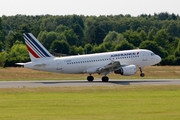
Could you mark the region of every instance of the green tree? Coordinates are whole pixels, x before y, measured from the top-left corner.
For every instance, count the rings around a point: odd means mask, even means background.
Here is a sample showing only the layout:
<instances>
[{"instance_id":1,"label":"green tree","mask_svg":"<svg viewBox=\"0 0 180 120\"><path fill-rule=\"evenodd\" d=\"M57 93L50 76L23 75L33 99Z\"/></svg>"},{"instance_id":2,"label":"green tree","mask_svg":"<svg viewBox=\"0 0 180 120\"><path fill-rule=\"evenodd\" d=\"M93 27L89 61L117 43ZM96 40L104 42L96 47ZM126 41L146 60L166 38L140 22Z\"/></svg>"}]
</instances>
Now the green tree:
<instances>
[{"instance_id":1,"label":"green tree","mask_svg":"<svg viewBox=\"0 0 180 120\"><path fill-rule=\"evenodd\" d=\"M175 65L176 64L175 60L176 62L176 59L174 55L170 55L165 58L163 60L162 58L161 65Z\"/></svg>"},{"instance_id":2,"label":"green tree","mask_svg":"<svg viewBox=\"0 0 180 120\"><path fill-rule=\"evenodd\" d=\"M65 30L69 30L70 28L61 24L58 26L57 26L55 31L59 33L61 33L65 31Z\"/></svg>"},{"instance_id":3,"label":"green tree","mask_svg":"<svg viewBox=\"0 0 180 120\"><path fill-rule=\"evenodd\" d=\"M147 39L150 40L154 40L154 37L155 33L153 29L151 29L148 33Z\"/></svg>"},{"instance_id":4,"label":"green tree","mask_svg":"<svg viewBox=\"0 0 180 120\"><path fill-rule=\"evenodd\" d=\"M53 41L57 39L59 34L55 32L53 32L41 31L38 36L37 38L42 44L45 48L49 50L51 45Z\"/></svg>"},{"instance_id":5,"label":"green tree","mask_svg":"<svg viewBox=\"0 0 180 120\"><path fill-rule=\"evenodd\" d=\"M11 48L15 42L16 38L15 40L15 33L12 31L10 31L6 37L5 40L6 38L5 45L5 50L9 52Z\"/></svg>"},{"instance_id":6,"label":"green tree","mask_svg":"<svg viewBox=\"0 0 180 120\"><path fill-rule=\"evenodd\" d=\"M113 51L114 49L114 47L115 45L120 43L121 42L115 43L109 42L106 42L102 43L102 44L106 50L104 51Z\"/></svg>"},{"instance_id":7,"label":"green tree","mask_svg":"<svg viewBox=\"0 0 180 120\"><path fill-rule=\"evenodd\" d=\"M79 46L77 49L77 53L80 54L84 54L84 48L83 50L82 46Z\"/></svg>"},{"instance_id":8,"label":"green tree","mask_svg":"<svg viewBox=\"0 0 180 120\"><path fill-rule=\"evenodd\" d=\"M77 45L78 47L78 37L71 28L70 30L66 30L61 34L65 37L66 41L70 44L68 45Z\"/></svg>"},{"instance_id":9,"label":"green tree","mask_svg":"<svg viewBox=\"0 0 180 120\"><path fill-rule=\"evenodd\" d=\"M131 21L130 26L133 31L135 31L141 26L141 22L137 19L135 19Z\"/></svg>"},{"instance_id":10,"label":"green tree","mask_svg":"<svg viewBox=\"0 0 180 120\"><path fill-rule=\"evenodd\" d=\"M180 41L179 41L176 49L174 54L175 56L176 57L180 57Z\"/></svg>"},{"instance_id":11,"label":"green tree","mask_svg":"<svg viewBox=\"0 0 180 120\"><path fill-rule=\"evenodd\" d=\"M53 17L49 15L48 17L48 15L40 21L42 22L41 25L41 29L44 31L48 31L48 32L52 31L56 29L57 23L54 18L55 17Z\"/></svg>"},{"instance_id":12,"label":"green tree","mask_svg":"<svg viewBox=\"0 0 180 120\"><path fill-rule=\"evenodd\" d=\"M22 33L27 33L31 32L30 27L26 24L21 24L18 28L19 34L20 32L22 36Z\"/></svg>"},{"instance_id":13,"label":"green tree","mask_svg":"<svg viewBox=\"0 0 180 120\"><path fill-rule=\"evenodd\" d=\"M160 46L164 48L168 48L169 43L168 39L168 35L164 29L160 29L162 30L159 30L156 34L154 39L156 43Z\"/></svg>"},{"instance_id":14,"label":"green tree","mask_svg":"<svg viewBox=\"0 0 180 120\"><path fill-rule=\"evenodd\" d=\"M68 54L70 49L70 47L68 43L66 43L68 42L64 40L58 41L60 40L56 40L52 42L50 49L51 52L60 53L64 54Z\"/></svg>"},{"instance_id":15,"label":"green tree","mask_svg":"<svg viewBox=\"0 0 180 120\"><path fill-rule=\"evenodd\" d=\"M73 45L74 46L70 46L70 49L69 54L72 55L78 55L77 48L77 46Z\"/></svg>"},{"instance_id":16,"label":"green tree","mask_svg":"<svg viewBox=\"0 0 180 120\"><path fill-rule=\"evenodd\" d=\"M102 43L105 36L106 35L104 30L98 26L97 27L93 27L90 32L89 35L90 43L99 45L100 44Z\"/></svg>"},{"instance_id":17,"label":"green tree","mask_svg":"<svg viewBox=\"0 0 180 120\"><path fill-rule=\"evenodd\" d=\"M127 41L125 41L121 42L121 43L116 45L114 49L116 51L125 50L129 50L134 49L136 48L132 45L134 44L132 44Z\"/></svg>"},{"instance_id":18,"label":"green tree","mask_svg":"<svg viewBox=\"0 0 180 120\"><path fill-rule=\"evenodd\" d=\"M177 22L173 21L171 21L167 28L167 32L169 35L169 37L176 37L174 36L179 37L180 37L180 31L179 33L180 29L179 30L178 26Z\"/></svg>"},{"instance_id":19,"label":"green tree","mask_svg":"<svg viewBox=\"0 0 180 120\"><path fill-rule=\"evenodd\" d=\"M84 36L83 30L79 24L73 24L72 27L73 30L78 37L79 40L81 40ZM80 42L80 44L81 44L81 43Z\"/></svg>"},{"instance_id":20,"label":"green tree","mask_svg":"<svg viewBox=\"0 0 180 120\"><path fill-rule=\"evenodd\" d=\"M2 19L0 17L0 31L2 31Z\"/></svg>"},{"instance_id":21,"label":"green tree","mask_svg":"<svg viewBox=\"0 0 180 120\"><path fill-rule=\"evenodd\" d=\"M4 67L7 59L8 57L8 55L6 51L2 51L4 52L0 52L0 67Z\"/></svg>"},{"instance_id":22,"label":"green tree","mask_svg":"<svg viewBox=\"0 0 180 120\"><path fill-rule=\"evenodd\" d=\"M0 41L3 45L2 44L0 50L5 50L9 54L11 48L15 43L16 39L24 43L24 41L22 33L26 32L30 32L37 36L41 43L49 50L51 45L54 40L64 40L68 42L71 46L75 45L77 50L80 46L84 47L85 53L86 51L84 45L89 43L93 46L92 50L87 52L93 52L106 51L110 51L123 41L126 40L134 46L137 47L144 41L148 40L155 41L160 49L164 48L163 49L168 52L168 56L162 59L170 60L173 57L169 55L175 55L175 65L180 59L177 55L177 46L179 41L180 33L180 15L170 14L166 12L152 15L143 14L136 17L132 17L131 15L112 15L104 16L106 15L96 16L70 15L62 16L45 15L29 16L23 15L7 16L3 15L0 19Z\"/></svg>"},{"instance_id":23,"label":"green tree","mask_svg":"<svg viewBox=\"0 0 180 120\"><path fill-rule=\"evenodd\" d=\"M0 53L3 49L3 44L0 40Z\"/></svg>"},{"instance_id":24,"label":"green tree","mask_svg":"<svg viewBox=\"0 0 180 120\"><path fill-rule=\"evenodd\" d=\"M141 32L139 34L141 41L143 41L147 40L147 36L145 31L143 30L141 30Z\"/></svg>"},{"instance_id":25,"label":"green tree","mask_svg":"<svg viewBox=\"0 0 180 120\"><path fill-rule=\"evenodd\" d=\"M162 57L163 58L167 57L168 56L168 52L161 47L159 46L158 45L156 42L147 40L148 41L144 41L140 44L139 48L151 50L152 51L156 54Z\"/></svg>"},{"instance_id":26,"label":"green tree","mask_svg":"<svg viewBox=\"0 0 180 120\"><path fill-rule=\"evenodd\" d=\"M115 42L116 44L120 42L121 41L126 40L122 34L115 31L109 31L109 32L105 37L103 41L106 42Z\"/></svg>"},{"instance_id":27,"label":"green tree","mask_svg":"<svg viewBox=\"0 0 180 120\"><path fill-rule=\"evenodd\" d=\"M74 45L70 47L70 51L69 54L74 55L79 55L84 54L84 49L80 46L78 47Z\"/></svg>"},{"instance_id":28,"label":"green tree","mask_svg":"<svg viewBox=\"0 0 180 120\"><path fill-rule=\"evenodd\" d=\"M87 44L85 44L84 48L85 54L87 54L91 53L93 46L89 43Z\"/></svg>"},{"instance_id":29,"label":"green tree","mask_svg":"<svg viewBox=\"0 0 180 120\"><path fill-rule=\"evenodd\" d=\"M132 44L136 47L138 47L141 42L142 42L139 35L137 31L127 30L127 31L123 33L124 37L126 38L128 42Z\"/></svg>"},{"instance_id":30,"label":"green tree","mask_svg":"<svg viewBox=\"0 0 180 120\"><path fill-rule=\"evenodd\" d=\"M20 62L28 61L29 60L29 56L28 51L26 45L25 45L18 41L16 41L16 42L12 47L10 52L9 55L11 58L14 58Z\"/></svg>"},{"instance_id":31,"label":"green tree","mask_svg":"<svg viewBox=\"0 0 180 120\"><path fill-rule=\"evenodd\" d=\"M169 18L169 13L165 12L166 13L159 13L158 16L159 20L165 20Z\"/></svg>"},{"instance_id":32,"label":"green tree","mask_svg":"<svg viewBox=\"0 0 180 120\"><path fill-rule=\"evenodd\" d=\"M4 35L2 31L3 30L2 25L2 21L0 17L0 44L3 44L5 39L4 40ZM3 47L4 46L0 45L1 49L0 47L0 51L1 51Z\"/></svg>"},{"instance_id":33,"label":"green tree","mask_svg":"<svg viewBox=\"0 0 180 120\"><path fill-rule=\"evenodd\" d=\"M107 52L107 50L103 44L99 44L101 45L96 46L98 45L94 45L92 51L92 53L96 53Z\"/></svg>"},{"instance_id":34,"label":"green tree","mask_svg":"<svg viewBox=\"0 0 180 120\"><path fill-rule=\"evenodd\" d=\"M7 59L5 67L6 66L14 66L15 64L16 63L21 62L25 62L30 61L30 60L27 48L25 47L27 46L18 41L16 41L16 42L12 47L9 54Z\"/></svg>"}]
</instances>

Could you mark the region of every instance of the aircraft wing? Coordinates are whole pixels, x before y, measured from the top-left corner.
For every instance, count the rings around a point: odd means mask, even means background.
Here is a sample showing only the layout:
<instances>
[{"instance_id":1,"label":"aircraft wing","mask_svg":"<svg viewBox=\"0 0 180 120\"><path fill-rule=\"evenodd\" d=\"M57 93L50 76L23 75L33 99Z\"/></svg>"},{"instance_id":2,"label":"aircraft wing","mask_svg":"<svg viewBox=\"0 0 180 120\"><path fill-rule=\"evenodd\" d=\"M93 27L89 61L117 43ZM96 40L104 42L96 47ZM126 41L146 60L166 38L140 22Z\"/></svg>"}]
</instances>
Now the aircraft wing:
<instances>
[{"instance_id":1,"label":"aircraft wing","mask_svg":"<svg viewBox=\"0 0 180 120\"><path fill-rule=\"evenodd\" d=\"M98 73L109 72L113 71L119 68L121 65L119 61L112 61L112 62L105 66L98 68L97 71Z\"/></svg>"},{"instance_id":2,"label":"aircraft wing","mask_svg":"<svg viewBox=\"0 0 180 120\"><path fill-rule=\"evenodd\" d=\"M91 73L89 74L94 73L100 73L98 74L103 73L108 74L110 72L116 70L121 66L119 61L112 61L112 62L106 65L102 66L98 66L90 68L87 69L82 72L85 73Z\"/></svg>"}]
</instances>

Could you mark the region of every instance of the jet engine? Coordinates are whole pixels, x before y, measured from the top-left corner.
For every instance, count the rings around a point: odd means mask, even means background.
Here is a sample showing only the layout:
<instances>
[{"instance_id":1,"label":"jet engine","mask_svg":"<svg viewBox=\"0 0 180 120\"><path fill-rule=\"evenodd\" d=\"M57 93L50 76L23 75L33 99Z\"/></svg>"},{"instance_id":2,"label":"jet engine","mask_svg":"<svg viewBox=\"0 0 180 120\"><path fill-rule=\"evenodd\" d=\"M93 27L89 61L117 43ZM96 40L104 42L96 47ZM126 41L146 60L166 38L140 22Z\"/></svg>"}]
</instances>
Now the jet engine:
<instances>
[{"instance_id":1,"label":"jet engine","mask_svg":"<svg viewBox=\"0 0 180 120\"><path fill-rule=\"evenodd\" d=\"M128 76L136 74L137 68L135 65L126 65L128 66L124 66L119 69L113 72L116 74L120 74L126 76Z\"/></svg>"}]
</instances>

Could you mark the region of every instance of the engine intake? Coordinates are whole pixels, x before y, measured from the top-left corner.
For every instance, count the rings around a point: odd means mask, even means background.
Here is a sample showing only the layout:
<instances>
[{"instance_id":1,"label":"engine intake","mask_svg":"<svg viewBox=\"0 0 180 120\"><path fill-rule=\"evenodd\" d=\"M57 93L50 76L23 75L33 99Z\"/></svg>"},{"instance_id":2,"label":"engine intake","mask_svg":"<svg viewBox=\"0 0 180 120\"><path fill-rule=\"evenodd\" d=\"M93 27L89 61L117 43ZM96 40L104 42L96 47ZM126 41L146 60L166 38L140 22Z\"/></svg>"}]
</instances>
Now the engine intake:
<instances>
[{"instance_id":1,"label":"engine intake","mask_svg":"<svg viewBox=\"0 0 180 120\"><path fill-rule=\"evenodd\" d=\"M122 67L118 70L114 71L115 74L120 74L126 76L128 76L136 74L137 68L135 65L128 65L123 67Z\"/></svg>"}]
</instances>

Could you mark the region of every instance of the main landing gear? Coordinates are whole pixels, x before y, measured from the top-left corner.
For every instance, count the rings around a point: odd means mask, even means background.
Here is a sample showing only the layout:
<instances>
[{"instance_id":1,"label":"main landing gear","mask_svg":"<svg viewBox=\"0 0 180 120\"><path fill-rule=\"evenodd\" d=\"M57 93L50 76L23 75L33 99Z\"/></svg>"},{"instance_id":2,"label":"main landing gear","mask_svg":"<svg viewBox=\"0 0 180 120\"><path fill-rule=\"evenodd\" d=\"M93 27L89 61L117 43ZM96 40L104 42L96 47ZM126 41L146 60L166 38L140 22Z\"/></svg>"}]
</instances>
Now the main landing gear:
<instances>
[{"instance_id":1,"label":"main landing gear","mask_svg":"<svg viewBox=\"0 0 180 120\"><path fill-rule=\"evenodd\" d=\"M106 76L103 76L102 78L102 82L108 82L109 80L110 79Z\"/></svg>"},{"instance_id":2,"label":"main landing gear","mask_svg":"<svg viewBox=\"0 0 180 120\"><path fill-rule=\"evenodd\" d=\"M91 82L94 80L94 77L90 75L90 76L87 77L87 79L90 83Z\"/></svg>"},{"instance_id":3,"label":"main landing gear","mask_svg":"<svg viewBox=\"0 0 180 120\"><path fill-rule=\"evenodd\" d=\"M110 79L106 76L103 76L102 78L102 82L108 82L109 80ZM94 80L94 77L90 75L87 77L87 79L90 83L91 82Z\"/></svg>"},{"instance_id":4,"label":"main landing gear","mask_svg":"<svg viewBox=\"0 0 180 120\"><path fill-rule=\"evenodd\" d=\"M95 77L91 76L91 73L87 78L87 79L89 82L93 82L94 78ZM102 82L108 82L109 80L109 79L106 75L102 77ZM140 72L140 76L143 77L146 75L142 72L142 68L140 67L139 66Z\"/></svg>"},{"instance_id":5,"label":"main landing gear","mask_svg":"<svg viewBox=\"0 0 180 120\"><path fill-rule=\"evenodd\" d=\"M142 69L143 68L139 67L140 71L140 76L143 77L146 75L142 72Z\"/></svg>"}]
</instances>

